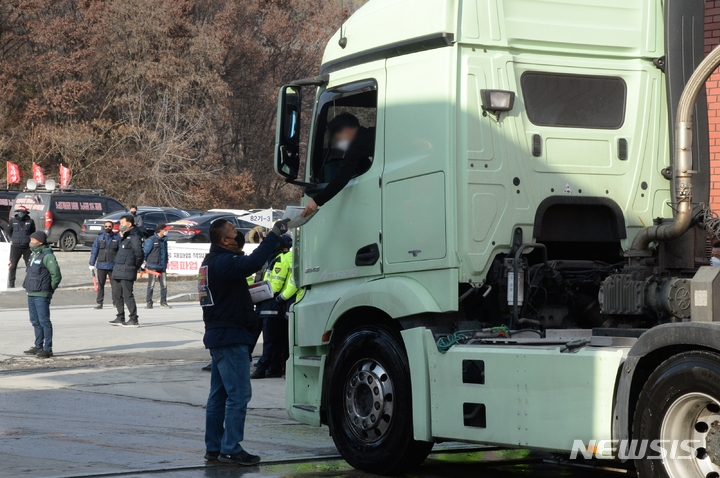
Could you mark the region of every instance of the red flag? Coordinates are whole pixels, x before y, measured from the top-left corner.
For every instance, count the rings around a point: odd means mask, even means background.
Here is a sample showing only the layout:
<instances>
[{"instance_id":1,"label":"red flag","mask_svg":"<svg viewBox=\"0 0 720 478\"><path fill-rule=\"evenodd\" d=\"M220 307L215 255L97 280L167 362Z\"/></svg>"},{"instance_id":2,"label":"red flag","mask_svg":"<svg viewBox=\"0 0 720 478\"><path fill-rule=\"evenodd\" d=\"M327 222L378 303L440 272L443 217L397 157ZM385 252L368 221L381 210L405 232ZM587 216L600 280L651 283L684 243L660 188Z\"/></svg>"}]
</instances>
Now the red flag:
<instances>
[{"instance_id":1,"label":"red flag","mask_svg":"<svg viewBox=\"0 0 720 478\"><path fill-rule=\"evenodd\" d=\"M7 161L7 184L20 184L20 171L18 165L14 163Z\"/></svg>"},{"instance_id":2,"label":"red flag","mask_svg":"<svg viewBox=\"0 0 720 478\"><path fill-rule=\"evenodd\" d=\"M59 171L60 181L60 185L61 189L63 189L67 188L70 182L71 174L71 170L61 164L60 167Z\"/></svg>"},{"instance_id":3,"label":"red flag","mask_svg":"<svg viewBox=\"0 0 720 478\"><path fill-rule=\"evenodd\" d=\"M45 180L43 171L42 171L41 167L34 163L32 165L33 178L37 183L38 184L45 184Z\"/></svg>"}]
</instances>

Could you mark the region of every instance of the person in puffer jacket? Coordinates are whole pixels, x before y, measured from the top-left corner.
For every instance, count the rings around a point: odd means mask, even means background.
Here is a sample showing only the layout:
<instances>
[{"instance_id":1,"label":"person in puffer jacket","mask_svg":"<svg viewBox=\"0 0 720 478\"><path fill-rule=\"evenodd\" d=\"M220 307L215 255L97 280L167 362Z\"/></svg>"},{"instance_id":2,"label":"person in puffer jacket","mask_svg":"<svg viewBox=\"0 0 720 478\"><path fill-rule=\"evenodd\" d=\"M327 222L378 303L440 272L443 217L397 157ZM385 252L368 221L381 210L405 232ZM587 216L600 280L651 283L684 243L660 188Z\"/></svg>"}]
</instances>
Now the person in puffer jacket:
<instances>
[{"instance_id":1,"label":"person in puffer jacket","mask_svg":"<svg viewBox=\"0 0 720 478\"><path fill-rule=\"evenodd\" d=\"M10 222L11 232L11 247L8 278L8 288L15 288L16 274L16 270L21 257L27 266L31 252L29 247L30 237L36 230L35 222L30 218L28 209L24 206L17 206L15 210L16 212L15 216L11 218Z\"/></svg>"},{"instance_id":2,"label":"person in puffer jacket","mask_svg":"<svg viewBox=\"0 0 720 478\"><path fill-rule=\"evenodd\" d=\"M26 275L23 285L27 293L30 322L33 326L35 334L35 341L33 347L23 353L30 355L35 355L39 358L47 359L53 356L52 346L53 328L50 319L50 305L53 294L58 287L62 279L60 269L51 247L47 243L47 235L41 231L35 231L30 237L29 247L32 253L28 262Z\"/></svg>"},{"instance_id":3,"label":"person in puffer jacket","mask_svg":"<svg viewBox=\"0 0 720 478\"><path fill-rule=\"evenodd\" d=\"M133 292L134 284L137 278L137 274L142 265L144 257L141 238L134 226L134 218L131 214L120 218L120 226L121 240L119 249L116 256L111 279L114 283L113 294L113 301L116 307L117 315L115 320L110 321L110 325L129 327L139 327L137 308ZM124 309L126 305L129 313L129 319L126 323Z\"/></svg>"},{"instance_id":4,"label":"person in puffer jacket","mask_svg":"<svg viewBox=\"0 0 720 478\"><path fill-rule=\"evenodd\" d=\"M112 230L114 225L112 221L106 221L104 224L104 232L100 233L95 240L92 247L89 263L89 267L91 271L97 278L98 288L95 309L102 309L104 301L104 289L106 281L111 275L114 265L115 258L119 249L121 239L119 235ZM110 280L111 290L114 290L114 282Z\"/></svg>"}]
</instances>

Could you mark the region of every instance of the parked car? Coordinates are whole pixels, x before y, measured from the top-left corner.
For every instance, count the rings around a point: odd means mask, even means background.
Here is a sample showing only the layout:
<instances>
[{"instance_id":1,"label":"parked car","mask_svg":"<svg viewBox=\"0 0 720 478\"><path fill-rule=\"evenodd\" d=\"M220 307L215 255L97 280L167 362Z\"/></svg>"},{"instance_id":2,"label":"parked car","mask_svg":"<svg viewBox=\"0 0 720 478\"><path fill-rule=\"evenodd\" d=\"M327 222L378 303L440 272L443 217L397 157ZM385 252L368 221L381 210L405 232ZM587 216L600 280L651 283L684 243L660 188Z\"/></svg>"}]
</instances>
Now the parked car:
<instances>
[{"instance_id":1,"label":"parked car","mask_svg":"<svg viewBox=\"0 0 720 478\"><path fill-rule=\"evenodd\" d=\"M30 216L35 222L37 230L44 231L48 237L48 243L55 245L64 251L71 251L76 247L84 220L100 217L117 210L125 210L125 205L113 198L104 196L102 191L73 189L69 190L47 190L43 189L31 190L27 189L17 195L12 206L13 210L20 205L27 207L30 212Z\"/></svg>"},{"instance_id":2,"label":"parked car","mask_svg":"<svg viewBox=\"0 0 720 478\"><path fill-rule=\"evenodd\" d=\"M13 202L16 197L21 191L17 190L0 190L0 230L4 231L7 235L10 233L9 219L13 214L12 208Z\"/></svg>"},{"instance_id":3,"label":"parked car","mask_svg":"<svg viewBox=\"0 0 720 478\"><path fill-rule=\"evenodd\" d=\"M235 216L236 217L242 216L250 213L250 210L234 209L229 209L215 208L207 211L205 214L213 214L222 213Z\"/></svg>"},{"instance_id":4,"label":"parked car","mask_svg":"<svg viewBox=\"0 0 720 478\"><path fill-rule=\"evenodd\" d=\"M162 222L169 223L191 216L188 212L177 208L168 208L141 206L138 209L137 216L141 218L145 232L145 238L155 233L157 224ZM85 245L91 246L98 234L102 232L104 223L108 221L112 221L114 225L114 231L118 233L120 217L130 213L124 210L102 217L86 221L81 228L80 241Z\"/></svg>"},{"instance_id":5,"label":"parked car","mask_svg":"<svg viewBox=\"0 0 720 478\"><path fill-rule=\"evenodd\" d=\"M168 241L200 243L210 243L209 231L211 224L218 219L226 219L243 235L247 234L255 225L245 221L239 220L235 214L229 214L224 212L216 213L209 212L202 215L189 217L175 222L169 223L166 228L166 235Z\"/></svg>"},{"instance_id":6,"label":"parked car","mask_svg":"<svg viewBox=\"0 0 720 478\"><path fill-rule=\"evenodd\" d=\"M199 216L205 214L206 211L202 210L188 209L184 209L189 215L190 216Z\"/></svg>"}]
</instances>

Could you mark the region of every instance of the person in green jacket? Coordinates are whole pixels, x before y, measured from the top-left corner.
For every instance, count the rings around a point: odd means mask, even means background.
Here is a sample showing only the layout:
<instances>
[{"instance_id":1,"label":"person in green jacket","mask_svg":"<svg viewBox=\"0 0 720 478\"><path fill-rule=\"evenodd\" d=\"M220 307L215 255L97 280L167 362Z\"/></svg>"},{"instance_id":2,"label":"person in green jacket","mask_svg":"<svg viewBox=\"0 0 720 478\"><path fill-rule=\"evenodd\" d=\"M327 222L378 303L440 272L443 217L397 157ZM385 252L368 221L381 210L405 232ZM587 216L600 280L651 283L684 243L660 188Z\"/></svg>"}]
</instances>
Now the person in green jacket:
<instances>
[{"instance_id":1,"label":"person in green jacket","mask_svg":"<svg viewBox=\"0 0 720 478\"><path fill-rule=\"evenodd\" d=\"M59 285L62 279L61 271L51 248L47 243L47 235L41 231L36 231L30 237L29 245L31 253L27 266L26 276L23 285L27 293L30 321L34 328L35 336L35 344L23 353L30 355L35 355L40 358L49 358L53 356L52 345L53 328L50 319L50 305L53 294Z\"/></svg>"}]
</instances>

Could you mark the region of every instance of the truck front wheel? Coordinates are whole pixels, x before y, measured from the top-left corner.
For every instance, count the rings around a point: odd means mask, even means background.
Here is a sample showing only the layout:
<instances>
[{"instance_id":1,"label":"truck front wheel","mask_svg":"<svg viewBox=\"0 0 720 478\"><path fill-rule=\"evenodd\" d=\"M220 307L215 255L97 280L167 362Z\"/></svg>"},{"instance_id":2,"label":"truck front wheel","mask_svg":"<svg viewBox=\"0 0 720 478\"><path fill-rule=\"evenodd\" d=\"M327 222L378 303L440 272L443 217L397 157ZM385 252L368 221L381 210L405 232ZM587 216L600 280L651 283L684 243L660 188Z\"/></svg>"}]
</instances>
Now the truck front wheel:
<instances>
[{"instance_id":1,"label":"truck front wheel","mask_svg":"<svg viewBox=\"0 0 720 478\"><path fill-rule=\"evenodd\" d=\"M432 449L432 443L413 440L410 374L407 356L397 333L383 326L367 326L353 331L342 340L330 368L326 401L327 416L330 433L340 454L353 467L367 472L381 474L396 474L420 465Z\"/></svg>"},{"instance_id":2,"label":"truck front wheel","mask_svg":"<svg viewBox=\"0 0 720 478\"><path fill-rule=\"evenodd\" d=\"M720 478L720 356L714 353L701 351L679 353L663 362L652 374L644 386L638 401L633 424L633 436L631 452L636 456L644 450L646 456L635 459L638 476L642 478L658 477L665 478Z\"/></svg>"}]
</instances>

